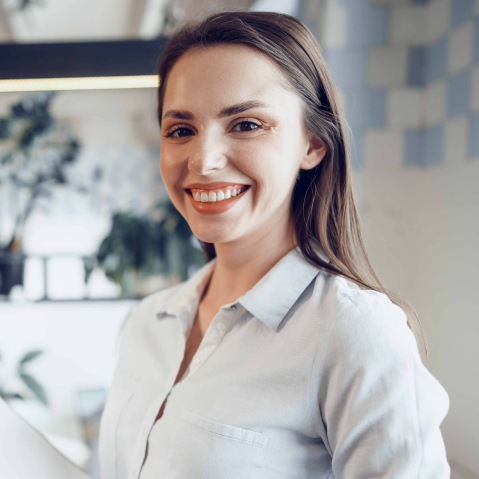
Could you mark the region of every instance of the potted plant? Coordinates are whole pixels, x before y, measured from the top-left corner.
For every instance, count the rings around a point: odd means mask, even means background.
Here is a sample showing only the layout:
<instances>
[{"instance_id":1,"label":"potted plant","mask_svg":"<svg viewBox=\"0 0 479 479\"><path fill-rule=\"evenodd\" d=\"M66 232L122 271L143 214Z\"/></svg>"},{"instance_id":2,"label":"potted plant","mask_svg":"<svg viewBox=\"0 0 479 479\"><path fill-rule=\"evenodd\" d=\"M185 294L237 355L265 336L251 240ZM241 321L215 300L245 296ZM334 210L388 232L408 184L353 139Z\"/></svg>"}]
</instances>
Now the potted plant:
<instances>
[{"instance_id":1,"label":"potted plant","mask_svg":"<svg viewBox=\"0 0 479 479\"><path fill-rule=\"evenodd\" d=\"M101 243L97 255L89 261L85 261L85 282L88 282L89 277L95 267L103 269L107 277L122 287L122 297L140 297L152 292L145 285L150 277L160 276L167 279L169 284L174 284L188 279L188 267L201 267L205 261L205 256L194 237L188 224L169 199L158 203L153 209L143 216L138 216L132 213L124 212L117 212L113 215L111 230Z\"/></svg>"},{"instance_id":2,"label":"potted plant","mask_svg":"<svg viewBox=\"0 0 479 479\"><path fill-rule=\"evenodd\" d=\"M37 350L33 350L26 353L18 362L13 374L9 378L4 367L0 369L0 397L6 401L15 400L19 400L34 399L39 401L46 406L49 406L48 398L42 385L27 371L27 367L30 363L41 355L43 351ZM12 389L9 385L16 382L23 386ZM3 359L0 353L0 366L2 366Z\"/></svg>"},{"instance_id":3,"label":"potted plant","mask_svg":"<svg viewBox=\"0 0 479 479\"><path fill-rule=\"evenodd\" d=\"M55 92L44 92L36 95L29 95L11 106L10 111L6 116L0 118L0 187L5 195L10 191L15 200L9 213L13 215L12 227L5 233L7 228L0 223L0 295L8 295L14 285L23 283L24 260L22 240L26 222L42 198L51 199L53 186L70 184L67 175L67 170L77 158L80 148L79 143L69 128L55 119L51 113L51 105ZM86 187L81 186L76 188L78 192L86 192Z\"/></svg>"}]
</instances>

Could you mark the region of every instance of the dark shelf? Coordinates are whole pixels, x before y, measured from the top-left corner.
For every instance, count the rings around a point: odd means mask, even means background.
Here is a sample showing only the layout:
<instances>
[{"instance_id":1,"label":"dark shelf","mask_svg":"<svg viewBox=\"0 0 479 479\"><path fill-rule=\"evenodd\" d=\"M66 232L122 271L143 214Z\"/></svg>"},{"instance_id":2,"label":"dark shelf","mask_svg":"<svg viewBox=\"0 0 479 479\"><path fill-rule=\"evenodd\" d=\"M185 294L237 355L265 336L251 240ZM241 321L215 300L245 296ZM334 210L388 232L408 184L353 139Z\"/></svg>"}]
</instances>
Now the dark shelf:
<instances>
[{"instance_id":1,"label":"dark shelf","mask_svg":"<svg viewBox=\"0 0 479 479\"><path fill-rule=\"evenodd\" d=\"M92 77L119 76L149 75L156 74L158 61L170 38L162 37L154 40L136 40L92 42L44 43L18 44L14 43L0 44L0 79L6 80L19 79Z\"/></svg>"}]
</instances>

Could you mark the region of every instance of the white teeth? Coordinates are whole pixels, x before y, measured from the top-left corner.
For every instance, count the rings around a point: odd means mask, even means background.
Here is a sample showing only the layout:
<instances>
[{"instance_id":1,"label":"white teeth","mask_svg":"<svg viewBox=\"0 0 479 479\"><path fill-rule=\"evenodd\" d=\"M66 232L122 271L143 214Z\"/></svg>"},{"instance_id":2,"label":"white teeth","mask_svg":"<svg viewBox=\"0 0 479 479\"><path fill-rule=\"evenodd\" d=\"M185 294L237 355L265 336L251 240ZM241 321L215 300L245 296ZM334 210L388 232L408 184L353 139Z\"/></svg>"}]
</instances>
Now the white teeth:
<instances>
[{"instance_id":1,"label":"white teeth","mask_svg":"<svg viewBox=\"0 0 479 479\"><path fill-rule=\"evenodd\" d=\"M245 188L232 188L234 189L227 188L225 191L221 190L208 192L204 191L201 192L199 191L192 193L195 201L202 202L217 202L234 197L238 195L243 192Z\"/></svg>"}]
</instances>

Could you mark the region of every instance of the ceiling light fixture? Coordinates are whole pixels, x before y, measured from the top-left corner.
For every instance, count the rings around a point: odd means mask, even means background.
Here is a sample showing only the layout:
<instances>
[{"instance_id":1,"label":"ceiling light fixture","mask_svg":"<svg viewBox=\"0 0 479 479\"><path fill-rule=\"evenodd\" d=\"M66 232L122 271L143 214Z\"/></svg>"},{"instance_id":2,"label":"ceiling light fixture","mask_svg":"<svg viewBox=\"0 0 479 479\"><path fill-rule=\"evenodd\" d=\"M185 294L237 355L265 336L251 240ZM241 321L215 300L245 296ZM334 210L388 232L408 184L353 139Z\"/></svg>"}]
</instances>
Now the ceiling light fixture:
<instances>
[{"instance_id":1,"label":"ceiling light fixture","mask_svg":"<svg viewBox=\"0 0 479 479\"><path fill-rule=\"evenodd\" d=\"M159 79L157 75L139 75L137 76L122 76L100 77L57 78L29 79L0 80L0 92L42 91L79 90L120 89L151 88L157 88L159 83Z\"/></svg>"}]
</instances>

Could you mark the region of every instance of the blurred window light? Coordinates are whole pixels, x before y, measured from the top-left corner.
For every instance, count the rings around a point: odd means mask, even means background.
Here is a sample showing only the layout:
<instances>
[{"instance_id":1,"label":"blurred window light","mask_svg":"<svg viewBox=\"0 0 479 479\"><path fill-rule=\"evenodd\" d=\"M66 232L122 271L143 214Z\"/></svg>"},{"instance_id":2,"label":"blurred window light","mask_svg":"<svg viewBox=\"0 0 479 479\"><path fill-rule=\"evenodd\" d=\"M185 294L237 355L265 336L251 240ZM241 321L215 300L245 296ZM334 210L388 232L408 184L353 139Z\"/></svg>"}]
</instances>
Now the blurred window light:
<instances>
[{"instance_id":1,"label":"blurred window light","mask_svg":"<svg viewBox=\"0 0 479 479\"><path fill-rule=\"evenodd\" d=\"M48 282L47 289L48 297L55 299L83 299L86 295L86 286L84 282L84 267L81 258L53 257L48 262Z\"/></svg>"},{"instance_id":2,"label":"blurred window light","mask_svg":"<svg viewBox=\"0 0 479 479\"><path fill-rule=\"evenodd\" d=\"M33 301L41 300L44 296L46 292L45 289L45 282L44 263L41 257L31 257L25 259L24 291L25 289L26 300Z\"/></svg>"},{"instance_id":3,"label":"blurred window light","mask_svg":"<svg viewBox=\"0 0 479 479\"><path fill-rule=\"evenodd\" d=\"M250 8L251 11L263 11L280 13L294 16L298 13L299 7L299 0L256 0Z\"/></svg>"},{"instance_id":4,"label":"blurred window light","mask_svg":"<svg viewBox=\"0 0 479 479\"><path fill-rule=\"evenodd\" d=\"M71 78L55 78L33 79L0 80L0 92L40 91L80 90L122 89L153 88L158 88L159 79L157 75L140 75L136 76L95 77Z\"/></svg>"}]
</instances>

